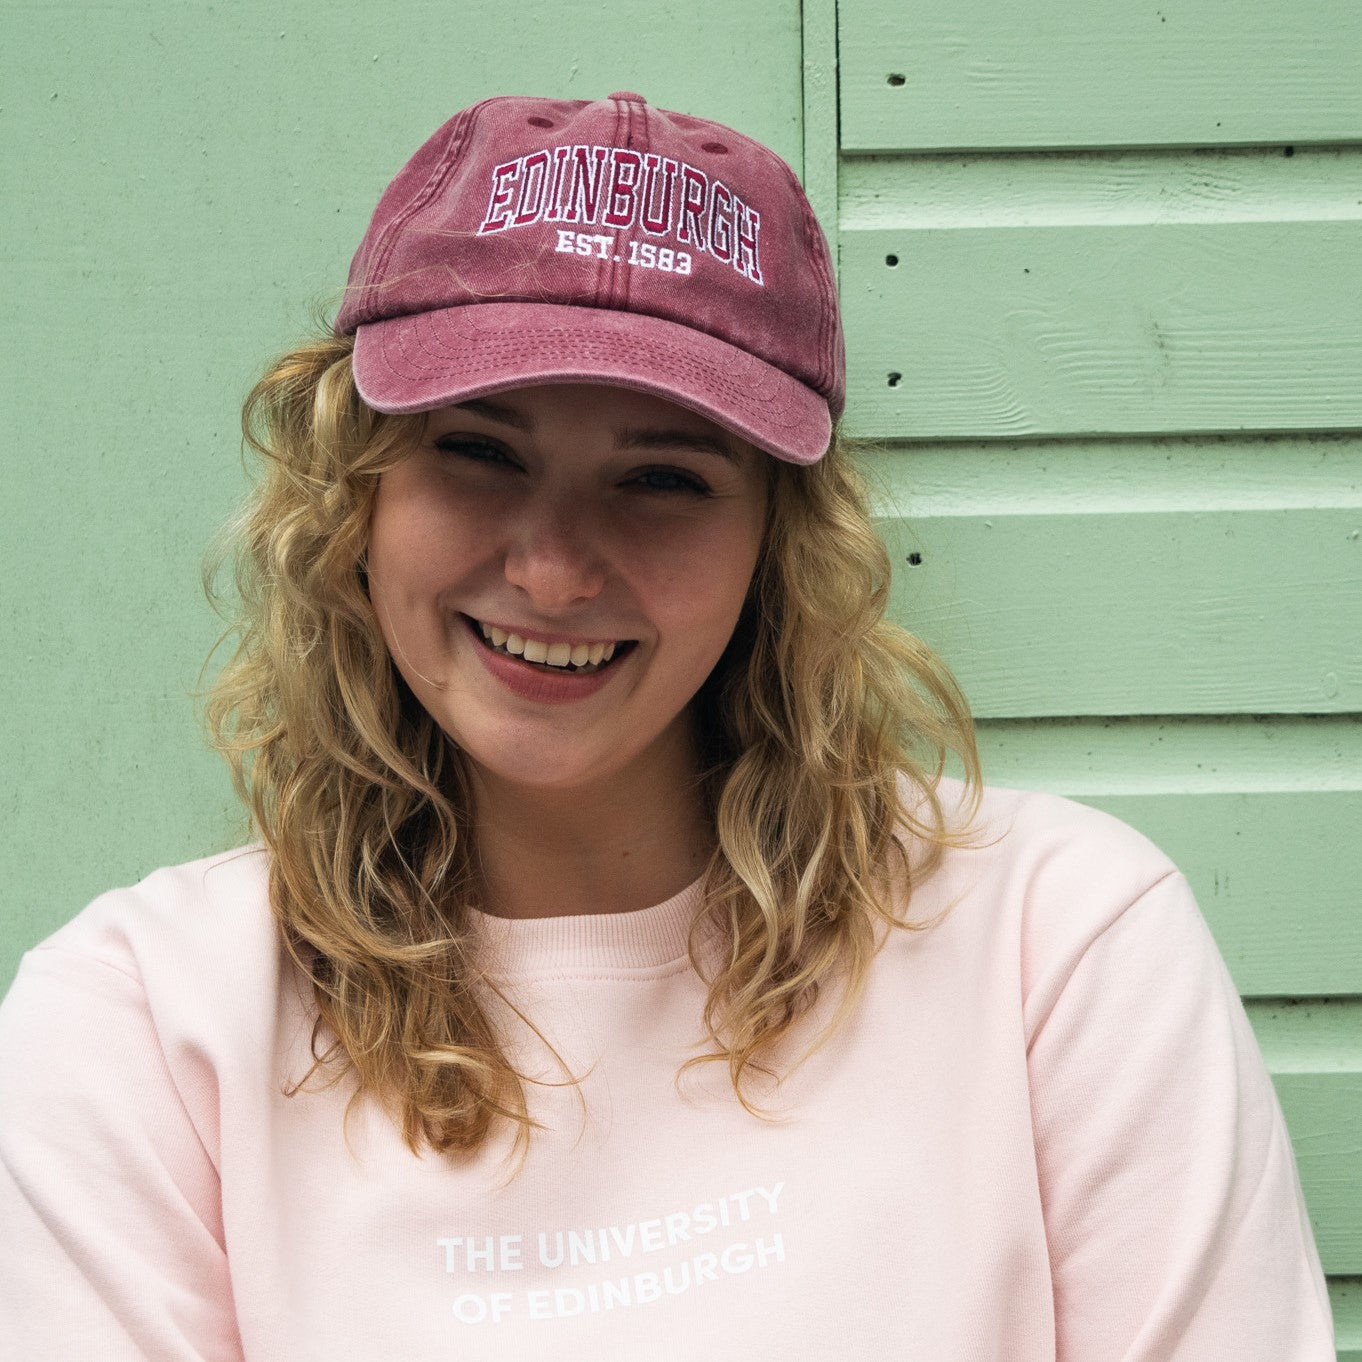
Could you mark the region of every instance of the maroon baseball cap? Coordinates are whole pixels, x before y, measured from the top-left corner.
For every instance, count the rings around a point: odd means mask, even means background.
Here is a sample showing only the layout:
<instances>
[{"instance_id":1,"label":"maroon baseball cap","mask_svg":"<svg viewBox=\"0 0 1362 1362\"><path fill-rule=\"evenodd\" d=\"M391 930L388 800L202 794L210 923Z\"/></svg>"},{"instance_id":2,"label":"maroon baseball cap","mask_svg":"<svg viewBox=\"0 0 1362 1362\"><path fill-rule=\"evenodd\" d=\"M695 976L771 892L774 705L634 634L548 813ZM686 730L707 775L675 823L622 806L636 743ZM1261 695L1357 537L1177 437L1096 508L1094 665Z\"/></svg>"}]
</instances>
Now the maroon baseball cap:
<instances>
[{"instance_id":1,"label":"maroon baseball cap","mask_svg":"<svg viewBox=\"0 0 1362 1362\"><path fill-rule=\"evenodd\" d=\"M422 411L511 388L556 382L602 383L645 391L692 409L783 460L809 464L822 457L845 399L845 362L838 304L826 239L791 168L771 150L722 124L649 106L639 94L621 92L595 102L512 96L488 99L458 113L426 141L385 190L351 266L346 298L335 322L336 334L355 334L353 369L358 393L371 408L392 414Z\"/></svg>"}]
</instances>

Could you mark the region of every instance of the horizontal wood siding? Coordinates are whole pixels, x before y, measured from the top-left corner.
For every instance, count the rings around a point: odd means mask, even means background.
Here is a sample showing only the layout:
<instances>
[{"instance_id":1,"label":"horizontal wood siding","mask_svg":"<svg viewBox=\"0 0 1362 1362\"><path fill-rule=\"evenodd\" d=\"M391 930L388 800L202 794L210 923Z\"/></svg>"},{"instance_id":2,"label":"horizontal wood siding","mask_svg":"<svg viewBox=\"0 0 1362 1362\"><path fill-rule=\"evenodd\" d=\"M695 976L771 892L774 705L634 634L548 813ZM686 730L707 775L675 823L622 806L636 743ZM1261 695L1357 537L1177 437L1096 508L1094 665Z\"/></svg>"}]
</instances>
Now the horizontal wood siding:
<instances>
[{"instance_id":1,"label":"horizontal wood siding","mask_svg":"<svg viewBox=\"0 0 1362 1362\"><path fill-rule=\"evenodd\" d=\"M950 658L979 717L1188 713L1333 713L1362 709L1362 630L1357 624L1362 588L1362 508L1334 510L1211 511L882 517L880 524L895 563L894 610Z\"/></svg>"},{"instance_id":2,"label":"horizontal wood siding","mask_svg":"<svg viewBox=\"0 0 1362 1362\"><path fill-rule=\"evenodd\" d=\"M1287 142L1362 139L1362 83L1358 79L1358 51L1362 44L1362 10L1351 0L1156 0L1136 6L1124 0L1035 0L1025 5L966 0L943 7L923 0L839 0L843 150L891 148L975 148Z\"/></svg>"},{"instance_id":3,"label":"horizontal wood siding","mask_svg":"<svg viewBox=\"0 0 1362 1362\"><path fill-rule=\"evenodd\" d=\"M857 437L895 572L891 614L942 652L976 709L986 777L991 783L1053 790L1107 809L1155 839L1187 873L1246 1005L1286 1113L1335 1311L1340 1358L1362 1360L1362 664L1362 8L1348 0L1163 0L1146 7L1047 0L1023 8L973 0L943 8L911 0L838 0L840 131L836 234L848 339L848 433Z\"/></svg>"},{"instance_id":4,"label":"horizontal wood siding","mask_svg":"<svg viewBox=\"0 0 1362 1362\"><path fill-rule=\"evenodd\" d=\"M1362 287L1349 289L1362 253L1362 222L1252 222L1225 223L994 225L938 227L842 227L841 238L854 434L876 437L1008 437L1062 434L1334 429L1362 425Z\"/></svg>"}]
</instances>

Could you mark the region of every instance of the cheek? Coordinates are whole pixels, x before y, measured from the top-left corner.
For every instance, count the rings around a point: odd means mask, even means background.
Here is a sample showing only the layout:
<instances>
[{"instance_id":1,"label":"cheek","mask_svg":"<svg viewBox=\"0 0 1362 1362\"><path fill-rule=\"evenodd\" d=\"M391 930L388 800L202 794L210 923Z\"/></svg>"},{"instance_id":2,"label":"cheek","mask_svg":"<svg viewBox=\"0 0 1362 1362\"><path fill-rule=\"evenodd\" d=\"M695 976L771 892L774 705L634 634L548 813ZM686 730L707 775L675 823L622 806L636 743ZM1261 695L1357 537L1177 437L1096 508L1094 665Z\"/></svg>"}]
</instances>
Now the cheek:
<instances>
[{"instance_id":1,"label":"cheek","mask_svg":"<svg viewBox=\"0 0 1362 1362\"><path fill-rule=\"evenodd\" d=\"M476 548L477 518L460 514L450 498L433 497L417 488L397 480L389 487L381 486L370 518L368 559L371 588L375 585L396 606L417 596L426 596L449 576Z\"/></svg>"},{"instance_id":2,"label":"cheek","mask_svg":"<svg viewBox=\"0 0 1362 1362\"><path fill-rule=\"evenodd\" d=\"M688 536L666 560L654 580L650 592L660 625L678 641L717 655L727 643L747 595L761 546L759 528L724 526L722 532L703 532Z\"/></svg>"}]
</instances>

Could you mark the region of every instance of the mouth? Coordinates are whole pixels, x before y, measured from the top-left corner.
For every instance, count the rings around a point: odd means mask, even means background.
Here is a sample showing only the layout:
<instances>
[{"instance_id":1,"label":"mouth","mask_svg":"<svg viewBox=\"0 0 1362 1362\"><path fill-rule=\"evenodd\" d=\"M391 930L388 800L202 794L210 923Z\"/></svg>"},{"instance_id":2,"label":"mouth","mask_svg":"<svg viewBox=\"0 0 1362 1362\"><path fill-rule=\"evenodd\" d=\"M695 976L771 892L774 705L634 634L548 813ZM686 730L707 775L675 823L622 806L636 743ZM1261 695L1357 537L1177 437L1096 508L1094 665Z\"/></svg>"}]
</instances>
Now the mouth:
<instances>
[{"instance_id":1,"label":"mouth","mask_svg":"<svg viewBox=\"0 0 1362 1362\"><path fill-rule=\"evenodd\" d=\"M551 642L531 638L473 618L467 615L461 616L479 644L489 651L512 658L530 670L553 674L588 675L607 669L629 653L636 645L636 640L605 640L571 643L563 641Z\"/></svg>"}]
</instances>

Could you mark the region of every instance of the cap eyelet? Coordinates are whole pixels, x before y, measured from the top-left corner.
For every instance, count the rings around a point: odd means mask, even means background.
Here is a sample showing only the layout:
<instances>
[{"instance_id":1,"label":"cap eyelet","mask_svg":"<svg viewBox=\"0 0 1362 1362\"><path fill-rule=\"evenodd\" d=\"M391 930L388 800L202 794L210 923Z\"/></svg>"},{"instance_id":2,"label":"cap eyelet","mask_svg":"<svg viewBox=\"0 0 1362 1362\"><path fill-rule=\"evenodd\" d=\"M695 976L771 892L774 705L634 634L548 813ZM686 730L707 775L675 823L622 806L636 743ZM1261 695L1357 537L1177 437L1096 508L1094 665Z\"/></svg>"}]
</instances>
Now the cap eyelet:
<instances>
[{"instance_id":1,"label":"cap eyelet","mask_svg":"<svg viewBox=\"0 0 1362 1362\"><path fill-rule=\"evenodd\" d=\"M715 154L727 154L729 149L725 144L716 141L712 141L702 144L702 150Z\"/></svg>"},{"instance_id":2,"label":"cap eyelet","mask_svg":"<svg viewBox=\"0 0 1362 1362\"><path fill-rule=\"evenodd\" d=\"M526 119L528 124L539 128L551 128L555 126L552 120L539 116L532 116Z\"/></svg>"}]
</instances>

